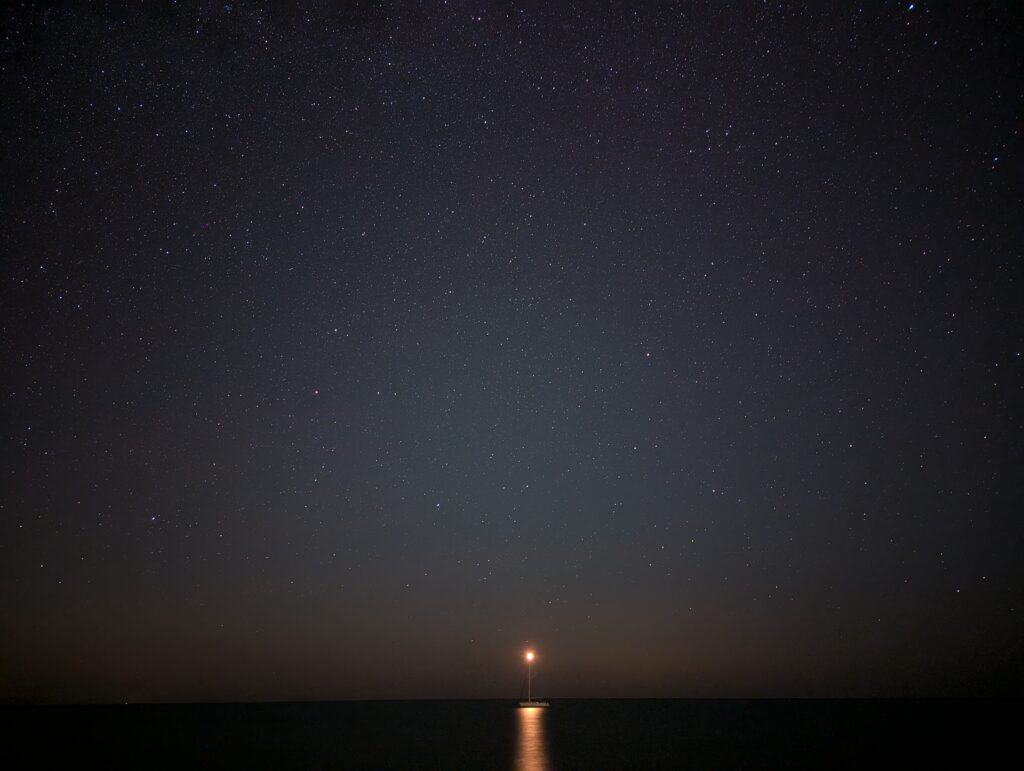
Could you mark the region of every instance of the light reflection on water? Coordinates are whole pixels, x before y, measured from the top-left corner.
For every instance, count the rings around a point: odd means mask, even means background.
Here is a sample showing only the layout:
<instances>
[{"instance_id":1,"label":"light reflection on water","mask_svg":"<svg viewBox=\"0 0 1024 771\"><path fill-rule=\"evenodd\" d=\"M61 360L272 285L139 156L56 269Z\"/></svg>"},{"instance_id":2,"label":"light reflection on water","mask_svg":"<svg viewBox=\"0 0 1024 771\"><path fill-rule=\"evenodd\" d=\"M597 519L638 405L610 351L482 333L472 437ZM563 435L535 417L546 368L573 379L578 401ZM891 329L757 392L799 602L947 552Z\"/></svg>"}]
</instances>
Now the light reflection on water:
<instances>
[{"instance_id":1,"label":"light reflection on water","mask_svg":"<svg viewBox=\"0 0 1024 771\"><path fill-rule=\"evenodd\" d=\"M529 707L518 709L518 738L516 762L516 768L520 771L545 771L551 768L546 745L544 731L544 716L546 711L544 708Z\"/></svg>"}]
</instances>

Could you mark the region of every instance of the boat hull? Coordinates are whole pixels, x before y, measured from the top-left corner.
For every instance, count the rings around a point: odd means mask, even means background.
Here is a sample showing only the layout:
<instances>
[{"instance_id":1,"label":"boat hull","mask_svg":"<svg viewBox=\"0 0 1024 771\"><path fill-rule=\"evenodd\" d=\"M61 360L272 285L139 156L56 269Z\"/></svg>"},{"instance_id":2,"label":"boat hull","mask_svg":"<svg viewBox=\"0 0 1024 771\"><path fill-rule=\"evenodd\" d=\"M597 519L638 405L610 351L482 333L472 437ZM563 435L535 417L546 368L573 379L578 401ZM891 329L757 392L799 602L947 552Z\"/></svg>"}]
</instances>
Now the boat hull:
<instances>
[{"instance_id":1,"label":"boat hull","mask_svg":"<svg viewBox=\"0 0 1024 771\"><path fill-rule=\"evenodd\" d=\"M522 701L518 702L518 706L522 708L543 707L548 707L550 706L549 702L540 700L530 700L526 701Z\"/></svg>"}]
</instances>

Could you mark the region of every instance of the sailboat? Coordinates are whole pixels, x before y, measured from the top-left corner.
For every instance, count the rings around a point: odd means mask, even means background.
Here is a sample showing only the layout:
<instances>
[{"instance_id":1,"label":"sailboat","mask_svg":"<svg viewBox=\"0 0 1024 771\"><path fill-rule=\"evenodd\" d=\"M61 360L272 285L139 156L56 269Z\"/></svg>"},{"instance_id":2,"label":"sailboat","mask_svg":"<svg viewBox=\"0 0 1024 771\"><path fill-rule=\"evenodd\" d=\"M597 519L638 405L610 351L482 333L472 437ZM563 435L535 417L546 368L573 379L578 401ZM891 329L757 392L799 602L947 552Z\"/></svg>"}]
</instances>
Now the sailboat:
<instances>
[{"instance_id":1,"label":"sailboat","mask_svg":"<svg viewBox=\"0 0 1024 771\"><path fill-rule=\"evenodd\" d=\"M536 656L534 650L528 650L525 654L525 658L528 668L528 676L527 680L528 690L528 697L526 701L519 701L519 707L529 708L534 707L548 707L551 705L545 700L534 700L532 697L532 665Z\"/></svg>"}]
</instances>

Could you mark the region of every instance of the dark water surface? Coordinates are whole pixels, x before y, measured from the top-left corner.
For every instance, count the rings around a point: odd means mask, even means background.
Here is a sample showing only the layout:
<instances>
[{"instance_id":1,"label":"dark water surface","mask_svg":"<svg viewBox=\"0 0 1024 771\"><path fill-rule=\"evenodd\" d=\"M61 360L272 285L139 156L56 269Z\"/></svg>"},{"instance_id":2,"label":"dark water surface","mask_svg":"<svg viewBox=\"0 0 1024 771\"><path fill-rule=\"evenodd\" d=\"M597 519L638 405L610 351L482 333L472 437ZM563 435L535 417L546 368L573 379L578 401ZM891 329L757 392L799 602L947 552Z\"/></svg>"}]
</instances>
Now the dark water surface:
<instances>
[{"instance_id":1,"label":"dark water surface","mask_svg":"<svg viewBox=\"0 0 1024 771\"><path fill-rule=\"evenodd\" d=\"M710 700L555 700L549 709L517 709L511 701L444 701L38 707L4 707L0 711L6 736L0 750L0 768L242 768L247 769L386 768L460 769L733 768L1017 767L1021 760L1011 744L1017 726L1010 720L1020 703L1008 701Z\"/></svg>"}]
</instances>

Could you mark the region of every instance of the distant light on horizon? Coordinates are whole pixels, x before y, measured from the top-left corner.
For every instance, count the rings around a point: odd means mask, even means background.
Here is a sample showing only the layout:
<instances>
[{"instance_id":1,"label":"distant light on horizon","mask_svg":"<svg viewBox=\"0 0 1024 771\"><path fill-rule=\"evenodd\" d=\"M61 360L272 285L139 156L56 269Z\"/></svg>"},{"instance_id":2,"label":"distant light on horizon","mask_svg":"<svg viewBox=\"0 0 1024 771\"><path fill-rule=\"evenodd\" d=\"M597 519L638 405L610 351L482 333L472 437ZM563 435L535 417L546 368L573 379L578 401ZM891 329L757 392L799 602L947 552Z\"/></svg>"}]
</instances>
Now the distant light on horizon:
<instances>
[{"instance_id":1,"label":"distant light on horizon","mask_svg":"<svg viewBox=\"0 0 1024 771\"><path fill-rule=\"evenodd\" d=\"M527 651L525 657L527 661L531 662L535 659L535 655L534 651L530 650L531 651Z\"/></svg>"}]
</instances>

